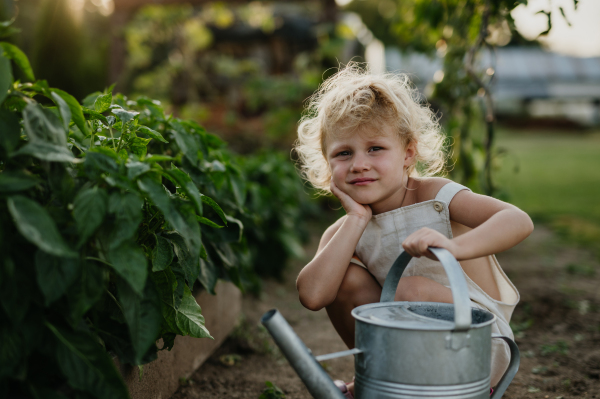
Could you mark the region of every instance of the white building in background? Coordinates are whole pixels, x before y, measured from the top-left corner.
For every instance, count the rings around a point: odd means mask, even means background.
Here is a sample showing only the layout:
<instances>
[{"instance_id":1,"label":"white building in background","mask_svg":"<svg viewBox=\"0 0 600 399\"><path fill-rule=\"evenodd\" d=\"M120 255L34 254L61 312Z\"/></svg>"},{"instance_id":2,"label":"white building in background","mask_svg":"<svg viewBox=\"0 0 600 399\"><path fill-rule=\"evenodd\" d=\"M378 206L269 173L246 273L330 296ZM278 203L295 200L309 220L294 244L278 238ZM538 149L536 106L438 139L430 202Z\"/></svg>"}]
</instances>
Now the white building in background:
<instances>
[{"instance_id":1,"label":"white building in background","mask_svg":"<svg viewBox=\"0 0 600 399\"><path fill-rule=\"evenodd\" d=\"M600 125L600 57L582 58L568 56L547 52L539 48L521 47L501 47L496 50L495 62L489 52L483 54L480 61L480 68L484 71L491 67L494 73L493 92L497 113L506 114L529 115L533 117L565 117L585 125ZM419 54L404 54L394 48L385 48L385 63L388 71L408 73L426 96L431 93L431 82L443 80L442 58L432 58Z\"/></svg>"}]
</instances>

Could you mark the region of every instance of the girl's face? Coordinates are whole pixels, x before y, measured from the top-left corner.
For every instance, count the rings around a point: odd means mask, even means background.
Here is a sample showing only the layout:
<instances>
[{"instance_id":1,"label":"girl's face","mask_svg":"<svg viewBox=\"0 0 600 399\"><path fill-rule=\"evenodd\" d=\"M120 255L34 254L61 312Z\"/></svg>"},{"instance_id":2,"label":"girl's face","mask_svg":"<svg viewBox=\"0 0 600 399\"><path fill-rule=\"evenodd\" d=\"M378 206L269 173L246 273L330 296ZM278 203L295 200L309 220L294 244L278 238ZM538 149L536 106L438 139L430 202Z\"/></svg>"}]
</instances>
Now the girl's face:
<instances>
[{"instance_id":1,"label":"girl's face","mask_svg":"<svg viewBox=\"0 0 600 399\"><path fill-rule=\"evenodd\" d=\"M338 138L331 138L326 141L327 160L331 169L333 181L339 189L346 193L358 203L370 205L374 214L382 213L395 209L400 206L405 193L405 187L408 176L405 176L405 168L413 163L415 155L414 145L410 144L405 148L400 139L389 126L383 124L377 131L373 127L361 129Z\"/></svg>"}]
</instances>

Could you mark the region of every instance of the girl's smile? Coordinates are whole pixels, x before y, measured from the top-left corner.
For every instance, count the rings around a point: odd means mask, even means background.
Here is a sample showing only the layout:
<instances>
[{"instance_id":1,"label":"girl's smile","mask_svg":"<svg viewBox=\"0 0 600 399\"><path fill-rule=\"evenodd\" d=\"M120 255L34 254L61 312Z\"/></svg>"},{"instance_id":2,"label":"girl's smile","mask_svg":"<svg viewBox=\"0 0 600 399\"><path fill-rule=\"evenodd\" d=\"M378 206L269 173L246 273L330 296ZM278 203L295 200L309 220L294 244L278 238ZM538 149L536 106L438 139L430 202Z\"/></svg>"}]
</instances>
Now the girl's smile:
<instances>
[{"instance_id":1,"label":"girl's smile","mask_svg":"<svg viewBox=\"0 0 600 399\"><path fill-rule=\"evenodd\" d=\"M357 178L349 182L352 184L360 186L367 185L371 183L376 181L378 179L368 178Z\"/></svg>"},{"instance_id":2,"label":"girl's smile","mask_svg":"<svg viewBox=\"0 0 600 399\"><path fill-rule=\"evenodd\" d=\"M383 125L377 129L366 127L339 137L329 139L326 143L327 159L331 169L332 180L338 188L347 194L358 203L371 206L374 214L385 212L399 207L405 193L405 187L408 177L404 173L407 166L412 165L415 154L414 145L409 144L406 149L397 134L389 126Z\"/></svg>"}]
</instances>

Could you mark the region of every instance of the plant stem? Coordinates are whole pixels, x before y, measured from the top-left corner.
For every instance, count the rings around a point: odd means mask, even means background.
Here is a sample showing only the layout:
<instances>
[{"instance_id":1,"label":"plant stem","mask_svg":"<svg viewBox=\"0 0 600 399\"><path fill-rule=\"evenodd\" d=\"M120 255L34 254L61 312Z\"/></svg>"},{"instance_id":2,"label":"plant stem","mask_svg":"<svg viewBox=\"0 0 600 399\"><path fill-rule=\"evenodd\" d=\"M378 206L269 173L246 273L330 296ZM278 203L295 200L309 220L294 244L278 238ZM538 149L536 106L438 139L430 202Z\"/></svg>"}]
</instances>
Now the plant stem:
<instances>
[{"instance_id":1,"label":"plant stem","mask_svg":"<svg viewBox=\"0 0 600 399\"><path fill-rule=\"evenodd\" d=\"M87 257L84 259L88 260L92 260L100 262L112 267L113 267L113 265L101 259L93 257Z\"/></svg>"},{"instance_id":2,"label":"plant stem","mask_svg":"<svg viewBox=\"0 0 600 399\"><path fill-rule=\"evenodd\" d=\"M111 138L112 145L114 150L116 151L116 150L114 142L114 135L113 137L112 127L109 126L109 130Z\"/></svg>"},{"instance_id":3,"label":"plant stem","mask_svg":"<svg viewBox=\"0 0 600 399\"><path fill-rule=\"evenodd\" d=\"M120 151L122 142L125 129L125 124L122 122L121 136L119 140L118 147L116 151L118 153Z\"/></svg>"},{"instance_id":4,"label":"plant stem","mask_svg":"<svg viewBox=\"0 0 600 399\"><path fill-rule=\"evenodd\" d=\"M121 305L111 292L107 289L104 290L108 293L108 294L115 302L121 311L123 312L123 307L122 309Z\"/></svg>"},{"instance_id":5,"label":"plant stem","mask_svg":"<svg viewBox=\"0 0 600 399\"><path fill-rule=\"evenodd\" d=\"M92 148L94 145L94 135L95 131L92 123L90 121L91 129L91 136L89 148Z\"/></svg>"}]
</instances>

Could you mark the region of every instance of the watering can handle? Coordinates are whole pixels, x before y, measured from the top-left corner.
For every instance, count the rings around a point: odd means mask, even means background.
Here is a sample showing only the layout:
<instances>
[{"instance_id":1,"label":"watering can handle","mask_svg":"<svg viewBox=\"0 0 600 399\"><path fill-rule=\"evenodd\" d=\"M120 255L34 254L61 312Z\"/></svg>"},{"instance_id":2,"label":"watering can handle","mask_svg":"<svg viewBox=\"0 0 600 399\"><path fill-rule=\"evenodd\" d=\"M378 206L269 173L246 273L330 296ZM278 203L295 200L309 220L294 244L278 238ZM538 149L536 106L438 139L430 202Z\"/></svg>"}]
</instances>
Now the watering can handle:
<instances>
[{"instance_id":1,"label":"watering can handle","mask_svg":"<svg viewBox=\"0 0 600 399\"><path fill-rule=\"evenodd\" d=\"M508 367L506 371L497 385L490 399L500 399L512 381L517 372L519 368L520 360L520 352L515 342L511 339L507 337L495 334L492 334L492 339L498 338L504 340L508 344L510 351L511 358Z\"/></svg>"},{"instance_id":2,"label":"watering can handle","mask_svg":"<svg viewBox=\"0 0 600 399\"><path fill-rule=\"evenodd\" d=\"M432 247L428 248L438 259L443 266L448 278L452 293L455 310L454 315L455 331L465 331L470 328L472 321L471 303L468 293L468 287L461 266L451 253L447 249ZM383 286L380 302L393 302L398 284L401 277L408 264L413 257L403 250L392 266L387 276Z\"/></svg>"}]
</instances>

